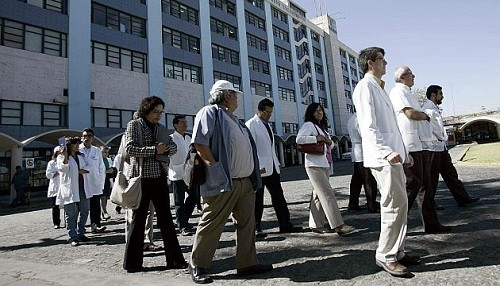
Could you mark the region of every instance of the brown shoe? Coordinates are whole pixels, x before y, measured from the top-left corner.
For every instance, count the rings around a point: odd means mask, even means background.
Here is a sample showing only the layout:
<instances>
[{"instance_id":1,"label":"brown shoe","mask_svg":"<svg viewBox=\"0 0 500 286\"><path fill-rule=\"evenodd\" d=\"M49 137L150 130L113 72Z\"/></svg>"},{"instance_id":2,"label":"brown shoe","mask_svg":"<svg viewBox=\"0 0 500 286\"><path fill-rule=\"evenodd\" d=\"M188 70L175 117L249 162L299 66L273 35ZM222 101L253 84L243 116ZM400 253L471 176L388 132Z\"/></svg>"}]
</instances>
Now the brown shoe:
<instances>
[{"instance_id":1,"label":"brown shoe","mask_svg":"<svg viewBox=\"0 0 500 286\"><path fill-rule=\"evenodd\" d=\"M410 273L405 266L402 265L398 262L381 262L383 261L376 260L376 264L382 268L387 272L392 275L396 277L406 277L410 275Z\"/></svg>"},{"instance_id":2,"label":"brown shoe","mask_svg":"<svg viewBox=\"0 0 500 286\"><path fill-rule=\"evenodd\" d=\"M345 235L350 233L356 230L357 229L353 227L345 224L343 224L343 225L336 228L335 229L338 235Z\"/></svg>"}]
</instances>

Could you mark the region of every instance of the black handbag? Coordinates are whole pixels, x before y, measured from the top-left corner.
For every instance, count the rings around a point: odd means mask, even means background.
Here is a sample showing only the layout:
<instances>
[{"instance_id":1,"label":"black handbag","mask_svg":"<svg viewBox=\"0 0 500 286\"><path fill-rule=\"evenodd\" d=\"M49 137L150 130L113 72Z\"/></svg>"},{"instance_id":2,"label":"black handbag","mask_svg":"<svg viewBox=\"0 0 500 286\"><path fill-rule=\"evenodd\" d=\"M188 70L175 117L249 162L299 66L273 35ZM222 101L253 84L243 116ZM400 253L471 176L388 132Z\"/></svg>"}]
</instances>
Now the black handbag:
<instances>
[{"instance_id":1,"label":"black handbag","mask_svg":"<svg viewBox=\"0 0 500 286\"><path fill-rule=\"evenodd\" d=\"M190 146L184 165L183 179L186 184L189 188L194 188L200 186L206 182L206 176L204 162L197 152L193 145Z\"/></svg>"}]
</instances>

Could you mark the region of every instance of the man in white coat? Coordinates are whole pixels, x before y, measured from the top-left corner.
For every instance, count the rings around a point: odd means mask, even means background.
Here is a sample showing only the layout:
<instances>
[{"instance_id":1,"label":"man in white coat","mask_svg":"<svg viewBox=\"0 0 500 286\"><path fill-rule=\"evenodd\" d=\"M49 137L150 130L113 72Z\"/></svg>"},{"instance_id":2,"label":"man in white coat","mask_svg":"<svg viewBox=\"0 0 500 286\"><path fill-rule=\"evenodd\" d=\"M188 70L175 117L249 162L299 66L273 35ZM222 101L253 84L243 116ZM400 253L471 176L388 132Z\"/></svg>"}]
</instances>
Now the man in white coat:
<instances>
[{"instance_id":1,"label":"man in white coat","mask_svg":"<svg viewBox=\"0 0 500 286\"><path fill-rule=\"evenodd\" d=\"M280 181L280 173L279 162L275 152L275 143L273 133L269 124L269 120L272 115L274 104L270 99L265 98L258 103L258 113L252 118L245 123L249 129L255 141L257 149L257 153L259 158L260 172L262 178L263 186L256 190L255 209L256 237L266 237L266 234L262 232L261 223L263 213L264 187L267 187L270 194L273 207L276 213L279 224L279 233L289 233L302 231L300 227L294 227L290 221L290 215L287 204Z\"/></svg>"},{"instance_id":2,"label":"man in white coat","mask_svg":"<svg viewBox=\"0 0 500 286\"><path fill-rule=\"evenodd\" d=\"M405 147L396 120L395 114L389 97L384 88L385 83L380 79L386 72L387 63L384 58L385 52L382 48L371 47L361 51L359 58L360 67L365 75L355 88L353 95L354 104L357 111L358 121L362 142L364 166L370 169L377 182L381 197L380 201L381 213L381 228L376 256L376 264L392 275L399 277L406 277L412 274L405 266L420 264L420 258L404 254L404 245L407 228L407 217L408 203L405 185L405 178L403 167L404 163L412 164L412 159Z\"/></svg>"},{"instance_id":3,"label":"man in white coat","mask_svg":"<svg viewBox=\"0 0 500 286\"><path fill-rule=\"evenodd\" d=\"M87 128L82 131L82 142L79 147L79 152L82 153L85 163L85 169L88 173L83 174L84 186L85 192L92 194L90 201L90 209L91 231L93 233L103 232L107 227L101 226L101 216L100 197L102 197L105 180L105 167L102 158L101 150L93 145L94 133L92 129Z\"/></svg>"}]
</instances>

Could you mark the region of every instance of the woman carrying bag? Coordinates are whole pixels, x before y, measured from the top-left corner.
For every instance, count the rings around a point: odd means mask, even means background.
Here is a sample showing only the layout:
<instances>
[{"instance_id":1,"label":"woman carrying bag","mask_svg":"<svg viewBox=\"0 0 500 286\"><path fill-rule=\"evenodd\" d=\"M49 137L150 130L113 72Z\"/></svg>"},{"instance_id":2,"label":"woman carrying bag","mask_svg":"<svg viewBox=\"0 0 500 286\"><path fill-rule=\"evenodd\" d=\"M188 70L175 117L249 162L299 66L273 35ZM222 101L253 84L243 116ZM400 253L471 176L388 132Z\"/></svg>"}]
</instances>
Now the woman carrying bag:
<instances>
[{"instance_id":1,"label":"woman carrying bag","mask_svg":"<svg viewBox=\"0 0 500 286\"><path fill-rule=\"evenodd\" d=\"M158 224L163 238L167 269L182 269L187 268L187 263L184 258L178 241L170 210L169 197L166 179L168 171L168 157L176 153L176 146L171 142L158 142L157 137L160 128L166 128L158 123L162 116L165 104L163 100L155 96L142 99L137 112L139 118L131 121L127 125L125 136L126 151L130 158L130 165L127 176L131 178L141 176L142 195L139 207L133 211L132 220L127 235L127 240L123 267L128 273L143 271L143 247L145 224L150 201L153 203L156 211Z\"/></svg>"},{"instance_id":2,"label":"woman carrying bag","mask_svg":"<svg viewBox=\"0 0 500 286\"><path fill-rule=\"evenodd\" d=\"M322 154L310 153L305 153L305 164L306 172L313 186L313 191L310 206L310 211L309 226L314 233L324 233L328 231L324 228L325 215L331 228L340 235L345 235L355 230L355 228L344 223L339 209L334 191L329 181L330 167L326 154L333 148L333 143L326 131L328 123L323 107L318 103L311 103L307 108L305 113L303 126L299 131L296 140L296 144L318 144L323 145L323 150Z\"/></svg>"}]
</instances>

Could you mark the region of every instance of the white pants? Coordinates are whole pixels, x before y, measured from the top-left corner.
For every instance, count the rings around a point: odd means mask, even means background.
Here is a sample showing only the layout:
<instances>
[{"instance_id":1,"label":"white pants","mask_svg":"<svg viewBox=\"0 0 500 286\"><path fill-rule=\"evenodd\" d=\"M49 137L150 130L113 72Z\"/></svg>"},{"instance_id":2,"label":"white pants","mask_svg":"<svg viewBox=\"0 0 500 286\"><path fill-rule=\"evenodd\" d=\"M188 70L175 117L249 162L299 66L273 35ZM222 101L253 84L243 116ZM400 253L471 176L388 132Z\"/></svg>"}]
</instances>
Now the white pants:
<instances>
[{"instance_id":1,"label":"white pants","mask_svg":"<svg viewBox=\"0 0 500 286\"><path fill-rule=\"evenodd\" d=\"M406 178L401 164L398 164L370 169L377 182L378 188L381 195L380 203L381 211L381 228L378 246L376 253L376 259L383 262L395 262L404 257L404 244L407 228L407 221L408 201L405 184Z\"/></svg>"},{"instance_id":2,"label":"white pants","mask_svg":"<svg viewBox=\"0 0 500 286\"><path fill-rule=\"evenodd\" d=\"M333 229L344 224L340 211L337 204L337 200L333 189L330 184L329 180L330 168L328 167L307 167L306 172L313 186L313 190L311 200L310 207L309 228L324 228L325 215L331 228Z\"/></svg>"}]
</instances>

